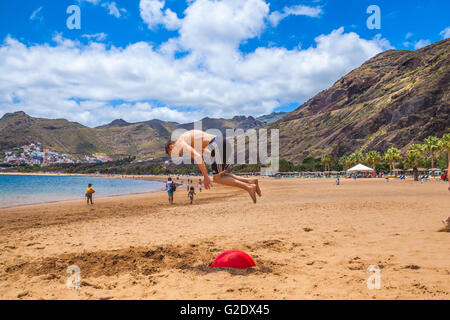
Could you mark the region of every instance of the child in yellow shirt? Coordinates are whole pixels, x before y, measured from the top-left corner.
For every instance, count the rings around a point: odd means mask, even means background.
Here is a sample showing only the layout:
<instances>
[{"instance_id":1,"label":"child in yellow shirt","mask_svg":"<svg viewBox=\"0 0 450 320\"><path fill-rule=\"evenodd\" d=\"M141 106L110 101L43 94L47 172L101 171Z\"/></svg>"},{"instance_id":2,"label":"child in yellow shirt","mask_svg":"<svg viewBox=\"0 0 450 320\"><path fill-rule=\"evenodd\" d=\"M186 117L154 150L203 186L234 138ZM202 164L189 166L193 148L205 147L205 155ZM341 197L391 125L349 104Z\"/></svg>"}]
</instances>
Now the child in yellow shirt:
<instances>
[{"instance_id":1,"label":"child in yellow shirt","mask_svg":"<svg viewBox=\"0 0 450 320\"><path fill-rule=\"evenodd\" d=\"M92 188L92 184L88 184L88 186L86 190L86 194L85 195L87 199L87 203L89 206L89 201L92 205L93 203L93 193L97 192Z\"/></svg>"}]
</instances>

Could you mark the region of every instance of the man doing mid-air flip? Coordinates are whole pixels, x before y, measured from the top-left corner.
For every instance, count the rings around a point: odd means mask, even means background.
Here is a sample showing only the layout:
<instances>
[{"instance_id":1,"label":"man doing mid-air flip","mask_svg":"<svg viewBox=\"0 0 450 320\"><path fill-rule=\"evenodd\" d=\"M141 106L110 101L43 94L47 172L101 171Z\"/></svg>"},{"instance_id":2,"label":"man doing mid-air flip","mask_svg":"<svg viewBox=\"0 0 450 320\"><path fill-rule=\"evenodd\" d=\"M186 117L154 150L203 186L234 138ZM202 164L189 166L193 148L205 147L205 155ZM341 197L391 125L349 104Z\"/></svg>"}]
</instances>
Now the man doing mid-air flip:
<instances>
[{"instance_id":1,"label":"man doing mid-air flip","mask_svg":"<svg viewBox=\"0 0 450 320\"><path fill-rule=\"evenodd\" d=\"M216 136L199 130L191 130L184 133L175 141L168 141L165 147L166 152L169 156L173 154L180 156L184 153L190 155L198 166L202 173L204 178L204 187L209 190L212 185L204 161L203 156L210 158L213 175L213 181L219 184L240 188L248 192L254 203L256 203L256 194L261 197L261 191L258 183L258 179L243 178L227 172L229 165L227 162L227 149L232 150L233 146L225 139L220 135Z\"/></svg>"}]
</instances>

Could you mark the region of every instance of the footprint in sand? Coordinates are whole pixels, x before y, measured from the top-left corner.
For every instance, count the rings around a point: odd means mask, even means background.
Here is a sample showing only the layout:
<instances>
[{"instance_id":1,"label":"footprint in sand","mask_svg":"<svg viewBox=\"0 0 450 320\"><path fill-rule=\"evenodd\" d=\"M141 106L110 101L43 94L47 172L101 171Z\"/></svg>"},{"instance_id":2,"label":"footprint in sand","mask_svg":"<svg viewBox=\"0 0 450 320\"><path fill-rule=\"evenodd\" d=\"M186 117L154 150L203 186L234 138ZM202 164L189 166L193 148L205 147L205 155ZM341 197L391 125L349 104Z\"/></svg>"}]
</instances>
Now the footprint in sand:
<instances>
[{"instance_id":1,"label":"footprint in sand","mask_svg":"<svg viewBox=\"0 0 450 320\"><path fill-rule=\"evenodd\" d=\"M420 269L420 266L412 264L411 265L407 265L402 268L405 269L409 269L416 270Z\"/></svg>"}]
</instances>

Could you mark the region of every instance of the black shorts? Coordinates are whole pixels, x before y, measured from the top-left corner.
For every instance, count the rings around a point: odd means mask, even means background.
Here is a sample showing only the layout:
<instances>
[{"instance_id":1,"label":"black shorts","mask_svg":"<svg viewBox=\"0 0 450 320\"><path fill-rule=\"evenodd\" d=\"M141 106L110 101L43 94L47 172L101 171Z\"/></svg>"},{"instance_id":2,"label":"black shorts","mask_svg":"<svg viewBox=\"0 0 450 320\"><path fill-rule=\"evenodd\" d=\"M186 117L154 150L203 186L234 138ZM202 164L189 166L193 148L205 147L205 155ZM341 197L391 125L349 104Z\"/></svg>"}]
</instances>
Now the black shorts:
<instances>
[{"instance_id":1,"label":"black shorts","mask_svg":"<svg viewBox=\"0 0 450 320\"><path fill-rule=\"evenodd\" d=\"M227 150L229 154L232 150L232 147L228 140L224 139L218 135L211 144L210 142L211 154L211 162L212 160L211 166L213 174L214 175L224 171L228 170L230 166L229 161L227 161L228 157Z\"/></svg>"}]
</instances>

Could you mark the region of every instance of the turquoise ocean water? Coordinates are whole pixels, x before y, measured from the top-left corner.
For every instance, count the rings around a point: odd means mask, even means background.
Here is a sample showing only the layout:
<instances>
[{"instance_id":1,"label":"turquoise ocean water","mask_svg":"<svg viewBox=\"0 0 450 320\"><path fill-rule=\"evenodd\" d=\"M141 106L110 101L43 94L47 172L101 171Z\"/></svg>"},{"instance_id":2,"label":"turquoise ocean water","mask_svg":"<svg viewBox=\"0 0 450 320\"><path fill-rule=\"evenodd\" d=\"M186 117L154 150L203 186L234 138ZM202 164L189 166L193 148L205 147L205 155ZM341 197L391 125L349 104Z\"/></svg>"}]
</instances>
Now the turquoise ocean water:
<instances>
[{"instance_id":1,"label":"turquoise ocean water","mask_svg":"<svg viewBox=\"0 0 450 320\"><path fill-rule=\"evenodd\" d=\"M85 191L88 183L92 183L95 191L94 198L99 197L128 194L152 192L164 190L165 185L161 182L129 179L115 178L82 177L70 176L50 176L16 175L0 175L0 207L6 207L55 201L80 199L84 201Z\"/></svg>"}]
</instances>

